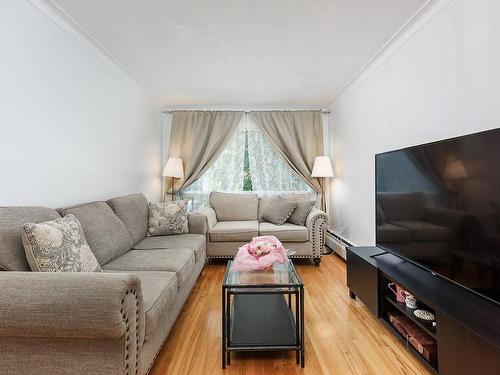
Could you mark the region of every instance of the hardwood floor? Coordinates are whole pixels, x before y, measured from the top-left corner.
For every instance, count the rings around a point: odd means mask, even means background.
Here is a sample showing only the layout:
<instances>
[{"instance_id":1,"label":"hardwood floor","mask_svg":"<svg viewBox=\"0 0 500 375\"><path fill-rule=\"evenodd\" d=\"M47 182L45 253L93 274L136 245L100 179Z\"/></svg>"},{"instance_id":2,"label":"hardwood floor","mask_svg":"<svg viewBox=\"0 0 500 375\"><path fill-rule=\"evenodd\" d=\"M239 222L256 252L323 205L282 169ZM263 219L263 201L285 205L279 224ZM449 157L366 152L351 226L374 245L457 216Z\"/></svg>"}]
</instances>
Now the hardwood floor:
<instances>
[{"instance_id":1,"label":"hardwood floor","mask_svg":"<svg viewBox=\"0 0 500 375\"><path fill-rule=\"evenodd\" d=\"M297 264L296 267L305 285L306 364L304 370L295 363L295 353L236 353L231 355L231 365L225 370L221 370L221 282L225 268L225 262L211 263L206 266L161 352L151 372L152 375L174 374L178 375L217 374L316 374L357 374L429 374L428 370L372 315L368 311L359 300L354 301L349 298L346 283L346 265L337 255L323 257L320 268L306 262Z\"/></svg>"}]
</instances>

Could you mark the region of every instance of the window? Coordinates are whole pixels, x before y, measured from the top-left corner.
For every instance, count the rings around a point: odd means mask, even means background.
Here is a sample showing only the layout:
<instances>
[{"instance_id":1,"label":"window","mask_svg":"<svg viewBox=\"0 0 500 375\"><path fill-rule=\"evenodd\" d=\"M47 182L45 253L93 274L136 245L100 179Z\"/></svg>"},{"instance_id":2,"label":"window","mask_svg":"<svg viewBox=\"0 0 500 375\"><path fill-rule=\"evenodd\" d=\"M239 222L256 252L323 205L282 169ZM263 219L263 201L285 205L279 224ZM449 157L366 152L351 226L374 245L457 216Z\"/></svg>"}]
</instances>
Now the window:
<instances>
[{"instance_id":1,"label":"window","mask_svg":"<svg viewBox=\"0 0 500 375\"><path fill-rule=\"evenodd\" d=\"M191 201L191 206L194 210L199 207L208 205L208 196L211 191L218 191L232 193L253 192L260 195L305 194L313 198L315 193L277 154L257 126L250 121L249 117L245 116L235 134L217 160L201 178L181 192L182 197Z\"/></svg>"}]
</instances>

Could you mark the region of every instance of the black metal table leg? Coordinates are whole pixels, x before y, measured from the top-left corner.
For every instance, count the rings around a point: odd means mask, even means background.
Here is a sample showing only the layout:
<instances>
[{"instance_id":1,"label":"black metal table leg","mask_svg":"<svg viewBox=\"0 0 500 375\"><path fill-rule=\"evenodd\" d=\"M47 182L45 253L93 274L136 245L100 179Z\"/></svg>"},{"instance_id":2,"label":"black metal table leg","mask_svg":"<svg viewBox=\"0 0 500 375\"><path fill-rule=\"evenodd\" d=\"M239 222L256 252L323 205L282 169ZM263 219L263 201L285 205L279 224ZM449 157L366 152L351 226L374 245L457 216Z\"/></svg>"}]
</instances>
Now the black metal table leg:
<instances>
[{"instance_id":1,"label":"black metal table leg","mask_svg":"<svg viewBox=\"0 0 500 375\"><path fill-rule=\"evenodd\" d=\"M225 369L226 367L226 289L223 285L222 290L222 304L221 308L222 312L222 318L221 322L222 328L222 368Z\"/></svg>"},{"instance_id":2,"label":"black metal table leg","mask_svg":"<svg viewBox=\"0 0 500 375\"><path fill-rule=\"evenodd\" d=\"M304 291L303 287L300 287L300 324L301 346L301 367L304 368L305 364L305 337L304 316Z\"/></svg>"},{"instance_id":3,"label":"black metal table leg","mask_svg":"<svg viewBox=\"0 0 500 375\"><path fill-rule=\"evenodd\" d=\"M295 301L295 316L296 336L296 343L298 347L300 344L300 312L299 299L299 295L297 291L294 293ZM296 363L300 365L300 350L296 350Z\"/></svg>"},{"instance_id":4,"label":"black metal table leg","mask_svg":"<svg viewBox=\"0 0 500 375\"><path fill-rule=\"evenodd\" d=\"M230 324L231 308L231 293L229 292L227 293L226 302L226 345L229 344L231 332L230 333L231 328ZM227 352L227 359L226 361L227 365L230 365L230 352L226 350Z\"/></svg>"}]
</instances>

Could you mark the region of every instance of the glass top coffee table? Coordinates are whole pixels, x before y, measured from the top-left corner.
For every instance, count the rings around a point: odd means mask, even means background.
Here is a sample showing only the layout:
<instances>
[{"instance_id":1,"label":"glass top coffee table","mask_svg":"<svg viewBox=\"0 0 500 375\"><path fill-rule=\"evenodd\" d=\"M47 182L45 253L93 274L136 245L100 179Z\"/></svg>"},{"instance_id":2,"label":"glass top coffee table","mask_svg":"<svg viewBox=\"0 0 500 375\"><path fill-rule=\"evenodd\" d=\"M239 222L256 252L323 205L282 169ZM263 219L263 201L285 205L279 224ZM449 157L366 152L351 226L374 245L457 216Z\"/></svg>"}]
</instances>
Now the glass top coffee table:
<instances>
[{"instance_id":1,"label":"glass top coffee table","mask_svg":"<svg viewBox=\"0 0 500 375\"><path fill-rule=\"evenodd\" d=\"M230 364L230 353L238 351L296 351L296 363L304 367L304 286L291 261L284 264L276 263L271 271L252 272L232 270L233 261L229 261L227 266L222 285L222 368Z\"/></svg>"}]
</instances>

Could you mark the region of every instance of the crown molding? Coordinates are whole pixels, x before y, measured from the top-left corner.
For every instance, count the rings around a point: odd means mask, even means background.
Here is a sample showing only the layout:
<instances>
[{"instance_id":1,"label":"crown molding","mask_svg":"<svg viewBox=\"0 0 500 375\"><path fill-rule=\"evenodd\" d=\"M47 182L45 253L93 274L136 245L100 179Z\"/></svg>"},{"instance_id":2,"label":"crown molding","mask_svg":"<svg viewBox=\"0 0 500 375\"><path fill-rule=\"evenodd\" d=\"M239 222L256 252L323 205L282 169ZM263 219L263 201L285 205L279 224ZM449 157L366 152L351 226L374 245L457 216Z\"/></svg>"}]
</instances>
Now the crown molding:
<instances>
[{"instance_id":1,"label":"crown molding","mask_svg":"<svg viewBox=\"0 0 500 375\"><path fill-rule=\"evenodd\" d=\"M77 42L103 61L128 78L133 80L147 95L156 106L160 107L159 102L137 77L124 65L117 59L74 19L60 7L51 0L24 0L39 12L50 20Z\"/></svg>"},{"instance_id":2,"label":"crown molding","mask_svg":"<svg viewBox=\"0 0 500 375\"><path fill-rule=\"evenodd\" d=\"M354 74L354 76L346 82L326 107L331 108L336 99L338 98L355 83L365 78L369 75L381 65L393 54L408 42L412 37L438 14L450 4L454 0L429 0L423 4L403 26Z\"/></svg>"}]
</instances>

